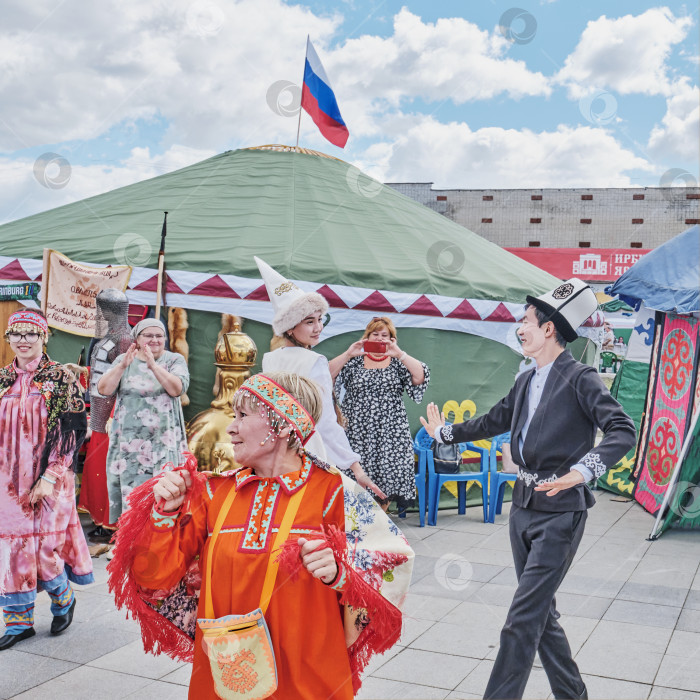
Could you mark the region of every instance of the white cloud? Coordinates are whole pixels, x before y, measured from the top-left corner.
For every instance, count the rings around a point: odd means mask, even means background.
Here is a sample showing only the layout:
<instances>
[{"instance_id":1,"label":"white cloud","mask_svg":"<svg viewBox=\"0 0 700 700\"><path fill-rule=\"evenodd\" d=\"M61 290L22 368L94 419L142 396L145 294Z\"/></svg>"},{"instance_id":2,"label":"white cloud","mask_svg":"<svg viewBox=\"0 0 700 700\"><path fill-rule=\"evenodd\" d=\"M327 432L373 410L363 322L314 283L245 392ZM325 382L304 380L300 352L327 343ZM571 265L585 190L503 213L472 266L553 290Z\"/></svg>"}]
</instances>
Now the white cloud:
<instances>
[{"instance_id":1,"label":"white cloud","mask_svg":"<svg viewBox=\"0 0 700 700\"><path fill-rule=\"evenodd\" d=\"M650 9L639 15L627 15L614 19L603 16L588 23L575 49L567 58L564 66L554 79L568 86L571 97L577 99L589 93L605 88L624 94L637 93L649 95L669 95L672 91L673 77L666 62L674 46L684 40L693 22L690 17L677 17L666 7Z\"/></svg>"},{"instance_id":2,"label":"white cloud","mask_svg":"<svg viewBox=\"0 0 700 700\"><path fill-rule=\"evenodd\" d=\"M647 148L653 154L668 161L669 157L676 156L684 161L692 154L697 155L700 150L700 110L698 86L692 84L687 80L681 80L674 86L675 94L666 99L667 109L660 125L655 125L651 132Z\"/></svg>"},{"instance_id":3,"label":"white cloud","mask_svg":"<svg viewBox=\"0 0 700 700\"><path fill-rule=\"evenodd\" d=\"M599 187L625 187L633 184L626 172L633 170L653 171L653 166L619 144L606 130L599 128L561 126L554 131L536 133L531 131L496 128L483 128L473 131L464 123L441 124L430 117L416 117L411 125L404 124L402 131L393 141L372 145L356 164L381 180L391 182L414 181L434 181L437 187L470 188Z\"/></svg>"},{"instance_id":4,"label":"white cloud","mask_svg":"<svg viewBox=\"0 0 700 700\"><path fill-rule=\"evenodd\" d=\"M45 166L25 158L0 158L0 224L66 204L179 169L214 155L214 151L204 151L176 145L163 154L151 156L148 148L134 148L127 159L116 165L78 165L61 172L59 164L48 162Z\"/></svg>"}]
</instances>

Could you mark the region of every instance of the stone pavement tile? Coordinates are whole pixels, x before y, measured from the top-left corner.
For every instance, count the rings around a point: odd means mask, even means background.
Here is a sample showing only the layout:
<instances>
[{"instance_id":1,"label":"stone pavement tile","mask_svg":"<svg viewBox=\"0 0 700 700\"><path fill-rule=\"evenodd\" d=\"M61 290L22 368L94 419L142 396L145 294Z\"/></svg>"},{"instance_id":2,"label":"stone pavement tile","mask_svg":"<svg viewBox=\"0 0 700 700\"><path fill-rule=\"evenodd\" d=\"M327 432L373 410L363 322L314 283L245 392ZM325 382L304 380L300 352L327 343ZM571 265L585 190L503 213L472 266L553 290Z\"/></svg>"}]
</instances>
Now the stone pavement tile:
<instances>
[{"instance_id":1,"label":"stone pavement tile","mask_svg":"<svg viewBox=\"0 0 700 700\"><path fill-rule=\"evenodd\" d=\"M679 630L690 632L700 632L700 610L684 609L681 614L676 627Z\"/></svg>"},{"instance_id":2,"label":"stone pavement tile","mask_svg":"<svg viewBox=\"0 0 700 700\"><path fill-rule=\"evenodd\" d=\"M603 576L597 577L591 576L592 570L589 568L584 568L588 575L583 575L570 570L559 587L559 592L570 593L606 598L615 598L625 581L617 579L610 579Z\"/></svg>"},{"instance_id":3,"label":"stone pavement tile","mask_svg":"<svg viewBox=\"0 0 700 700\"><path fill-rule=\"evenodd\" d=\"M602 620L610 620L670 629L674 629L682 608L663 605L654 605L632 601L622 600L614 600L604 615Z\"/></svg>"},{"instance_id":4,"label":"stone pavement tile","mask_svg":"<svg viewBox=\"0 0 700 700\"><path fill-rule=\"evenodd\" d=\"M415 683L448 690L456 689L459 684L476 666L479 662L475 659L457 656L445 653L436 653L414 649L405 649L374 673L374 677L400 681L411 684Z\"/></svg>"},{"instance_id":5,"label":"stone pavement tile","mask_svg":"<svg viewBox=\"0 0 700 700\"><path fill-rule=\"evenodd\" d=\"M694 692L679 690L674 688L665 687L654 685L649 696L649 700L700 700L700 692Z\"/></svg>"},{"instance_id":6,"label":"stone pavement tile","mask_svg":"<svg viewBox=\"0 0 700 700\"><path fill-rule=\"evenodd\" d=\"M468 625L460 624L436 623L426 632L411 643L410 648L441 653L447 652L451 654L479 659L484 659L498 643L500 634L500 625L492 625L485 629L472 623Z\"/></svg>"},{"instance_id":7,"label":"stone pavement tile","mask_svg":"<svg viewBox=\"0 0 700 700\"><path fill-rule=\"evenodd\" d=\"M650 554L646 554L629 579L632 582L683 588L689 588L693 581L697 567L697 560L661 556Z\"/></svg>"},{"instance_id":8,"label":"stone pavement tile","mask_svg":"<svg viewBox=\"0 0 700 700\"><path fill-rule=\"evenodd\" d=\"M88 662L89 666L120 672L127 670L132 674L154 679L160 679L184 665L182 662L175 661L165 654L155 655L144 652L142 641L138 640Z\"/></svg>"},{"instance_id":9,"label":"stone pavement tile","mask_svg":"<svg viewBox=\"0 0 700 700\"><path fill-rule=\"evenodd\" d=\"M617 598L623 600L628 600L642 603L646 603L679 607L688 606L686 598L687 594L687 589L668 586L638 583L628 581L618 594ZM700 605L700 594L698 594L698 602Z\"/></svg>"},{"instance_id":10,"label":"stone pavement tile","mask_svg":"<svg viewBox=\"0 0 700 700\"><path fill-rule=\"evenodd\" d=\"M411 585L412 585L423 579L427 576L432 576L434 573L436 565L438 561L438 557L430 556L422 554L416 554L414 558L414 562L412 574Z\"/></svg>"},{"instance_id":11,"label":"stone pavement tile","mask_svg":"<svg viewBox=\"0 0 700 700\"><path fill-rule=\"evenodd\" d=\"M591 534L587 532L583 535L580 543L576 553L575 560L579 559L587 553L590 549L598 544L601 539L600 535L596 534Z\"/></svg>"},{"instance_id":12,"label":"stone pavement tile","mask_svg":"<svg viewBox=\"0 0 700 700\"><path fill-rule=\"evenodd\" d=\"M86 666L82 666L16 696L14 700L74 700L115 700L125 698L136 693L140 695L144 688L153 682L149 679L124 673L118 673ZM179 686L172 685L173 690L177 692Z\"/></svg>"},{"instance_id":13,"label":"stone pavement tile","mask_svg":"<svg viewBox=\"0 0 700 700\"><path fill-rule=\"evenodd\" d=\"M420 527L416 515L416 519L415 523L410 520L410 514L405 520L392 518L392 520L403 533L409 542L410 543L424 539L432 534L432 529L426 526Z\"/></svg>"},{"instance_id":14,"label":"stone pavement tile","mask_svg":"<svg viewBox=\"0 0 700 700\"><path fill-rule=\"evenodd\" d=\"M700 659L700 633L675 630L667 647L666 654L676 656L689 658L692 657Z\"/></svg>"},{"instance_id":15,"label":"stone pavement tile","mask_svg":"<svg viewBox=\"0 0 700 700\"><path fill-rule=\"evenodd\" d=\"M395 645L382 654L375 654L372 658L370 662L365 668L362 674L363 678L373 675L378 669L403 650L406 647Z\"/></svg>"},{"instance_id":16,"label":"stone pavement tile","mask_svg":"<svg viewBox=\"0 0 700 700\"><path fill-rule=\"evenodd\" d=\"M427 620L416 619L405 617L402 624L402 632L399 641L401 646L407 646L422 634L428 630L435 622Z\"/></svg>"},{"instance_id":17,"label":"stone pavement tile","mask_svg":"<svg viewBox=\"0 0 700 700\"><path fill-rule=\"evenodd\" d=\"M486 582L494 578L504 567L474 562L469 559L469 551L462 554L458 554L453 552L434 557L419 555L415 556L412 582L422 581L426 584L430 578L435 585L444 585L446 578L450 581L469 581Z\"/></svg>"},{"instance_id":18,"label":"stone pavement tile","mask_svg":"<svg viewBox=\"0 0 700 700\"><path fill-rule=\"evenodd\" d=\"M467 601L462 603L441 621L453 625L459 625L472 632L475 636L490 629L499 632L505 622L508 610L505 606L487 605L474 601Z\"/></svg>"},{"instance_id":19,"label":"stone pavement tile","mask_svg":"<svg viewBox=\"0 0 700 700\"><path fill-rule=\"evenodd\" d=\"M446 696L446 700L481 700L482 695L474 694L461 691L453 691Z\"/></svg>"},{"instance_id":20,"label":"stone pavement tile","mask_svg":"<svg viewBox=\"0 0 700 700\"><path fill-rule=\"evenodd\" d=\"M22 650L34 654L79 663L85 663L117 649L140 638L138 631L130 631L114 629L101 624L94 624L90 622L75 622L59 637L50 637L47 630L43 630L34 637L22 642Z\"/></svg>"},{"instance_id":21,"label":"stone pavement tile","mask_svg":"<svg viewBox=\"0 0 700 700\"><path fill-rule=\"evenodd\" d=\"M495 550L499 550L510 553L512 551L509 534L507 528L500 528L491 535L486 538L481 544L482 547ZM511 564L512 562L512 554L511 556Z\"/></svg>"},{"instance_id":22,"label":"stone pavement tile","mask_svg":"<svg viewBox=\"0 0 700 700\"><path fill-rule=\"evenodd\" d=\"M512 587L516 587L518 582L514 566L508 566L490 580L490 583Z\"/></svg>"},{"instance_id":23,"label":"stone pavement tile","mask_svg":"<svg viewBox=\"0 0 700 700\"><path fill-rule=\"evenodd\" d=\"M699 656L674 656L666 654L663 658L662 662L655 679L655 685L689 691L696 692L700 687L700 664L698 664Z\"/></svg>"},{"instance_id":24,"label":"stone pavement tile","mask_svg":"<svg viewBox=\"0 0 700 700\"><path fill-rule=\"evenodd\" d=\"M487 583L477 590L470 599L473 602L491 606L499 606L507 608L510 606L517 586L509 586L492 583Z\"/></svg>"},{"instance_id":25,"label":"stone pavement tile","mask_svg":"<svg viewBox=\"0 0 700 700\"><path fill-rule=\"evenodd\" d=\"M572 616L566 616L562 615L559 621L566 634L571 650L573 657L577 654L588 639L597 625L597 621L589 618L583 618ZM543 667L538 654L536 654L534 666L538 668ZM498 651L498 646L486 657L490 659L495 659Z\"/></svg>"},{"instance_id":26,"label":"stone pavement tile","mask_svg":"<svg viewBox=\"0 0 700 700\"><path fill-rule=\"evenodd\" d=\"M145 697L149 700L187 700L189 688L160 681L154 681L142 689L138 690L125 697L130 698L139 698L140 700Z\"/></svg>"},{"instance_id":27,"label":"stone pavement tile","mask_svg":"<svg viewBox=\"0 0 700 700\"><path fill-rule=\"evenodd\" d=\"M655 627L637 625L620 622L601 620L591 634L575 658L582 673L624 680L651 684L660 665L665 650L671 635L671 630Z\"/></svg>"},{"instance_id":28,"label":"stone pavement tile","mask_svg":"<svg viewBox=\"0 0 700 700\"><path fill-rule=\"evenodd\" d=\"M691 586L691 590L700 590L700 571L697 572L699 573L696 573Z\"/></svg>"},{"instance_id":29,"label":"stone pavement tile","mask_svg":"<svg viewBox=\"0 0 700 700\"><path fill-rule=\"evenodd\" d=\"M472 562L487 564L503 567L513 565L513 558L510 550L500 550L489 549L482 546L471 548L462 554Z\"/></svg>"},{"instance_id":30,"label":"stone pavement tile","mask_svg":"<svg viewBox=\"0 0 700 700\"><path fill-rule=\"evenodd\" d=\"M649 694L651 686L646 684L593 675L581 674L587 689L589 698L594 698L597 700L646 700Z\"/></svg>"},{"instance_id":31,"label":"stone pavement tile","mask_svg":"<svg viewBox=\"0 0 700 700\"><path fill-rule=\"evenodd\" d=\"M186 662L183 666L161 678L160 681L168 683L189 686L190 679L192 671L192 664Z\"/></svg>"},{"instance_id":32,"label":"stone pavement tile","mask_svg":"<svg viewBox=\"0 0 700 700\"><path fill-rule=\"evenodd\" d=\"M445 689L430 687L422 685L372 677L368 677L364 681L356 700L393 700L398 699L433 700L441 700L447 697Z\"/></svg>"},{"instance_id":33,"label":"stone pavement tile","mask_svg":"<svg viewBox=\"0 0 700 700\"><path fill-rule=\"evenodd\" d=\"M487 685L493 666L493 661L489 660L485 660L480 663L455 690L456 693L467 693L482 697ZM533 668L530 674L523 696L524 700L540 700L551 696L551 689L546 675L542 669Z\"/></svg>"},{"instance_id":34,"label":"stone pavement tile","mask_svg":"<svg viewBox=\"0 0 700 700\"><path fill-rule=\"evenodd\" d=\"M75 663L39 656L19 650L20 646L18 643L14 648L2 652L0 667L0 698L10 698L15 695L63 674L77 667Z\"/></svg>"},{"instance_id":35,"label":"stone pavement tile","mask_svg":"<svg viewBox=\"0 0 700 700\"><path fill-rule=\"evenodd\" d=\"M446 585L447 581L440 583L431 575L429 575L415 583L412 583L409 590L412 593L429 596L437 595L443 598L449 598L461 601L469 600L482 586L487 585L480 582L459 580L450 582L450 585Z\"/></svg>"},{"instance_id":36,"label":"stone pavement tile","mask_svg":"<svg viewBox=\"0 0 700 700\"><path fill-rule=\"evenodd\" d=\"M613 599L594 596L589 596L563 592L559 591L556 596L556 606L558 611L563 614L593 619L600 619L605 613Z\"/></svg>"},{"instance_id":37,"label":"stone pavement tile","mask_svg":"<svg viewBox=\"0 0 700 700\"><path fill-rule=\"evenodd\" d=\"M501 524L485 523L481 520L482 508L469 508L465 515L454 514L445 516L441 513L439 514L438 523L441 529L487 535L493 534L495 528L503 526ZM478 518L472 517L476 515Z\"/></svg>"},{"instance_id":38,"label":"stone pavement tile","mask_svg":"<svg viewBox=\"0 0 700 700\"><path fill-rule=\"evenodd\" d=\"M696 610L700 610L700 591L694 590L690 590L685 601L684 606L687 609Z\"/></svg>"},{"instance_id":39,"label":"stone pavement tile","mask_svg":"<svg viewBox=\"0 0 700 700\"><path fill-rule=\"evenodd\" d=\"M456 600L448 598L443 598L436 595L421 595L409 592L406 597L403 610L405 616L420 619L436 621L440 620L447 615L459 604Z\"/></svg>"},{"instance_id":40,"label":"stone pavement tile","mask_svg":"<svg viewBox=\"0 0 700 700\"><path fill-rule=\"evenodd\" d=\"M486 541L489 536L486 534L477 534L469 532L461 532L439 529L431 536L421 541L421 544L427 547L431 550L430 555L453 553L459 555L469 548L477 546Z\"/></svg>"}]
</instances>

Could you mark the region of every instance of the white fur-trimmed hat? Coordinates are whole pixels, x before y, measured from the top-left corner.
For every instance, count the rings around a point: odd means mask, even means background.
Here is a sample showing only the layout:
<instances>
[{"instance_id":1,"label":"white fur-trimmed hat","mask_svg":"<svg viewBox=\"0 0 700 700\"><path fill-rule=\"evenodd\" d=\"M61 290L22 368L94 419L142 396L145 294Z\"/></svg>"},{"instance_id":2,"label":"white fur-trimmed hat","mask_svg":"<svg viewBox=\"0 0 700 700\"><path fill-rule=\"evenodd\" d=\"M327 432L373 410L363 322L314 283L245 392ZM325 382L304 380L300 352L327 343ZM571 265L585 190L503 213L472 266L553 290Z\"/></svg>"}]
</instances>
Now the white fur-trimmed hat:
<instances>
[{"instance_id":1,"label":"white fur-trimmed hat","mask_svg":"<svg viewBox=\"0 0 700 700\"><path fill-rule=\"evenodd\" d=\"M577 328L583 324L598 308L598 301L591 287L580 279L571 278L551 291L538 297L526 296L527 302L546 314L567 342L573 342L577 337Z\"/></svg>"},{"instance_id":2,"label":"white fur-trimmed hat","mask_svg":"<svg viewBox=\"0 0 700 700\"><path fill-rule=\"evenodd\" d=\"M324 297L315 292L305 292L292 282L288 280L276 271L260 258L253 256L258 267L266 287L268 295L273 307L274 315L272 323L273 331L277 336L281 336L287 331L293 328L305 318L318 311L324 314L328 311L328 304Z\"/></svg>"}]
</instances>

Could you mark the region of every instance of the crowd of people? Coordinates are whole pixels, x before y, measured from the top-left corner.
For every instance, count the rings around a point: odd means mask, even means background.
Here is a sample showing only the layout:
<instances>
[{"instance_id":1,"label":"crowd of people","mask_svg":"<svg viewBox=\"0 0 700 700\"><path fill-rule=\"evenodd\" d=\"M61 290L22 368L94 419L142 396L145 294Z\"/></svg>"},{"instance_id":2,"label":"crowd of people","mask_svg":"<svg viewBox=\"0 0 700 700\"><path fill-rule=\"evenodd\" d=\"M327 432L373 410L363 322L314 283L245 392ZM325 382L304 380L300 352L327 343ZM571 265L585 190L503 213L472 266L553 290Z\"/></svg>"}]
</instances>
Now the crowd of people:
<instances>
[{"instance_id":1,"label":"crowd of people","mask_svg":"<svg viewBox=\"0 0 700 700\"><path fill-rule=\"evenodd\" d=\"M143 319L131 331L131 343L104 366L92 388L114 411L103 469L109 508L104 520L117 530L108 571L116 602L140 622L145 647L193 662L189 697L353 698L370 657L388 649L400 639L403 603L410 581L414 552L386 511L392 501L404 511L415 499L414 457L404 395L420 404L430 381L429 367L400 348L395 326L388 317L374 317L357 340L331 361L313 349L320 341L328 305L321 295L305 292L256 257L272 306L277 349L263 355L262 372L247 379L235 393L229 434L239 468L222 474L202 473L188 451L180 397L190 382L186 359L166 349L166 329L158 319ZM509 524L518 584L486 694L488 698L521 698L537 650L556 697L586 697L586 690L557 619L554 597L576 551L593 498L586 484L616 462L634 443L634 426L591 368L576 362L565 347L597 306L593 292L579 280L569 280L548 294L529 298L518 335L525 354L535 359L536 367L520 375L509 394L481 418L450 426L432 402L422 424L436 442L455 443L511 432L511 454L518 474ZM72 372L44 354L50 328L42 312L26 309L11 315L5 337L16 357L0 374L0 508L0 591L5 629L0 651L34 635L33 612L38 591L46 589L51 601L51 634L61 634L72 624L76 602L71 585L92 583L92 564L76 508L74 466L88 427L81 389ZM605 438L593 447L598 426Z\"/></svg>"}]
</instances>

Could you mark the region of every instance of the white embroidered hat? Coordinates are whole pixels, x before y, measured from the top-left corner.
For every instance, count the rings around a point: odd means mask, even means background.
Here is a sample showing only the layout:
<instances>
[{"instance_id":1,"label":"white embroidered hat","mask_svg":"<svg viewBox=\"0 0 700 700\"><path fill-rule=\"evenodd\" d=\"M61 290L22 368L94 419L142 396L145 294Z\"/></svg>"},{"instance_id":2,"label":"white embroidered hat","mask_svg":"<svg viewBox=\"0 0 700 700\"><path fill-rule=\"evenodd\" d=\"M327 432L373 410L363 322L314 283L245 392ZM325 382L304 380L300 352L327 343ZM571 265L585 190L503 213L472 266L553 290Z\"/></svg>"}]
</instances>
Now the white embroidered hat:
<instances>
[{"instance_id":1,"label":"white embroidered hat","mask_svg":"<svg viewBox=\"0 0 700 700\"><path fill-rule=\"evenodd\" d=\"M526 296L527 303L547 314L547 320L551 320L567 342L573 342L578 337L576 329L586 321L598 308L598 302L592 288L580 279L572 278L561 284L552 291L538 297Z\"/></svg>"},{"instance_id":2,"label":"white embroidered hat","mask_svg":"<svg viewBox=\"0 0 700 700\"><path fill-rule=\"evenodd\" d=\"M272 323L273 331L277 336L281 336L287 331L293 328L305 318L314 313L319 311L324 315L328 309L328 303L321 295L315 292L305 292L276 271L260 258L253 256L258 267L266 287L268 295L273 307L274 315Z\"/></svg>"}]
</instances>

